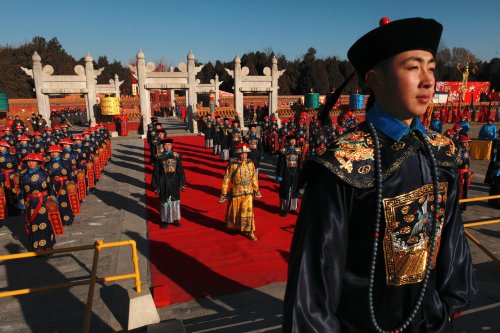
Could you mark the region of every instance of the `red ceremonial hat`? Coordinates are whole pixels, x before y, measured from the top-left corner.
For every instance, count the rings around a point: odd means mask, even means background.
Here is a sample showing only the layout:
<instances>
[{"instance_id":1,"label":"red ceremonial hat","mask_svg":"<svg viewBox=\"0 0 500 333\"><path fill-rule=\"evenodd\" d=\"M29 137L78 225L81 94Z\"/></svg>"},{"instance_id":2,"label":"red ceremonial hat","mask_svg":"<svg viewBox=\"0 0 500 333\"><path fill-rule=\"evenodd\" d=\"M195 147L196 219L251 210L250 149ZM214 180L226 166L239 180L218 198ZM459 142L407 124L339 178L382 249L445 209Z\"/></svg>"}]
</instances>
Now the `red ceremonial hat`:
<instances>
[{"instance_id":1,"label":"red ceremonial hat","mask_svg":"<svg viewBox=\"0 0 500 333\"><path fill-rule=\"evenodd\" d=\"M17 124L19 125L16 125L16 129L23 129L24 128L21 124Z\"/></svg>"},{"instance_id":2,"label":"red ceremonial hat","mask_svg":"<svg viewBox=\"0 0 500 333\"><path fill-rule=\"evenodd\" d=\"M453 128L454 130L458 130L457 131L462 129L462 128L459 124L455 124Z\"/></svg>"},{"instance_id":3,"label":"red ceremonial hat","mask_svg":"<svg viewBox=\"0 0 500 333\"><path fill-rule=\"evenodd\" d=\"M99 122L98 125L101 126L105 126L105 123L103 122Z\"/></svg>"},{"instance_id":4,"label":"red ceremonial hat","mask_svg":"<svg viewBox=\"0 0 500 333\"><path fill-rule=\"evenodd\" d=\"M235 153L247 153L251 152L250 147L247 143L241 142L243 143L238 144L236 147Z\"/></svg>"},{"instance_id":5,"label":"red ceremonial hat","mask_svg":"<svg viewBox=\"0 0 500 333\"><path fill-rule=\"evenodd\" d=\"M60 131L61 127L60 125L56 125L52 128L55 130L58 130L59 129Z\"/></svg>"},{"instance_id":6,"label":"red ceremonial hat","mask_svg":"<svg viewBox=\"0 0 500 333\"><path fill-rule=\"evenodd\" d=\"M76 140L84 140L83 136L79 134L77 134L73 136L73 139Z\"/></svg>"},{"instance_id":7,"label":"red ceremonial hat","mask_svg":"<svg viewBox=\"0 0 500 333\"><path fill-rule=\"evenodd\" d=\"M54 130L50 127L46 127L45 130L46 131L52 131Z\"/></svg>"},{"instance_id":8,"label":"red ceremonial hat","mask_svg":"<svg viewBox=\"0 0 500 333\"><path fill-rule=\"evenodd\" d=\"M472 141L468 136L464 135L463 135L461 136L460 137L460 142L462 143L466 142L470 142Z\"/></svg>"},{"instance_id":9,"label":"red ceremonial hat","mask_svg":"<svg viewBox=\"0 0 500 333\"><path fill-rule=\"evenodd\" d=\"M32 135L34 136L38 136L36 135L41 136L42 136L42 133L38 132L40 131L35 131L35 133L34 131Z\"/></svg>"},{"instance_id":10,"label":"red ceremonial hat","mask_svg":"<svg viewBox=\"0 0 500 333\"><path fill-rule=\"evenodd\" d=\"M54 152L60 152L60 154L63 150L61 146L59 145L53 145L49 147L48 150L49 153Z\"/></svg>"},{"instance_id":11,"label":"red ceremonial hat","mask_svg":"<svg viewBox=\"0 0 500 333\"><path fill-rule=\"evenodd\" d=\"M64 122L61 126L61 128L68 128L69 126L65 123Z\"/></svg>"},{"instance_id":12,"label":"red ceremonial hat","mask_svg":"<svg viewBox=\"0 0 500 333\"><path fill-rule=\"evenodd\" d=\"M18 141L29 141L31 140L28 136L24 135L20 135L22 136L19 136Z\"/></svg>"},{"instance_id":13,"label":"red ceremonial hat","mask_svg":"<svg viewBox=\"0 0 500 333\"><path fill-rule=\"evenodd\" d=\"M4 126L0 129L3 131L11 131L11 128L8 126Z\"/></svg>"},{"instance_id":14,"label":"red ceremonial hat","mask_svg":"<svg viewBox=\"0 0 500 333\"><path fill-rule=\"evenodd\" d=\"M88 130L84 130L83 133L83 135L88 134L90 134L90 131Z\"/></svg>"},{"instance_id":15,"label":"red ceremonial hat","mask_svg":"<svg viewBox=\"0 0 500 333\"><path fill-rule=\"evenodd\" d=\"M35 161L43 163L43 158L42 154L34 153L30 153L24 157L23 160L24 161Z\"/></svg>"},{"instance_id":16,"label":"red ceremonial hat","mask_svg":"<svg viewBox=\"0 0 500 333\"><path fill-rule=\"evenodd\" d=\"M5 147L10 148L10 146L8 142L4 140L0 140L0 146L1 146Z\"/></svg>"},{"instance_id":17,"label":"red ceremonial hat","mask_svg":"<svg viewBox=\"0 0 500 333\"><path fill-rule=\"evenodd\" d=\"M69 144L71 145L75 143L69 138L64 138L60 140L59 143L62 144Z\"/></svg>"}]
</instances>

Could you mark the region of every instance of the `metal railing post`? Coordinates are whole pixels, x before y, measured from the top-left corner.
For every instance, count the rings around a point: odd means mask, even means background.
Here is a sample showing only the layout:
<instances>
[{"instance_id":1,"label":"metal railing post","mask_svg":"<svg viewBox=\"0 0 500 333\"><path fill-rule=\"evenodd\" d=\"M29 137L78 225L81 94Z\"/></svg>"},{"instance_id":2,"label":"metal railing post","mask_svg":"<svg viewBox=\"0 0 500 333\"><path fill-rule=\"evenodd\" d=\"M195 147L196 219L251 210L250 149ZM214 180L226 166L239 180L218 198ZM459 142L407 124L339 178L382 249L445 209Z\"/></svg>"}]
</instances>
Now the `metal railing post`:
<instances>
[{"instance_id":1,"label":"metal railing post","mask_svg":"<svg viewBox=\"0 0 500 333\"><path fill-rule=\"evenodd\" d=\"M97 240L95 243L93 262L89 287L88 292L88 296L85 311L83 325L82 329L82 333L88 333L90 328L90 323L92 312L93 299L96 280L97 280L97 271L100 252L101 246L103 242L101 240Z\"/></svg>"}]
</instances>

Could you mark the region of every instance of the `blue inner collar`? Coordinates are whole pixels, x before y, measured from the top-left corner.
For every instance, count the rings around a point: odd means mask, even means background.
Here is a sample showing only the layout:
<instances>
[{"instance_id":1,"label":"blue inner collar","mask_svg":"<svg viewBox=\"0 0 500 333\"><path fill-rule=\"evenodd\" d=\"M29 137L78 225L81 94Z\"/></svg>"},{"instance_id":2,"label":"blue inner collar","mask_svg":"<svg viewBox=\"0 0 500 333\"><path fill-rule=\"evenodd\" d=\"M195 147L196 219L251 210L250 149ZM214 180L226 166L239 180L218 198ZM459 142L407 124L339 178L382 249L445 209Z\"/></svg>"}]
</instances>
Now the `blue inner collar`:
<instances>
[{"instance_id":1,"label":"blue inner collar","mask_svg":"<svg viewBox=\"0 0 500 333\"><path fill-rule=\"evenodd\" d=\"M410 127L404 124L392 115L380 107L376 102L369 111L366 116L366 120L372 123L376 128L395 141L400 141L403 136L407 134L411 131L418 131L427 136L430 135L429 134L420 120L417 116L414 117L412 123Z\"/></svg>"}]
</instances>

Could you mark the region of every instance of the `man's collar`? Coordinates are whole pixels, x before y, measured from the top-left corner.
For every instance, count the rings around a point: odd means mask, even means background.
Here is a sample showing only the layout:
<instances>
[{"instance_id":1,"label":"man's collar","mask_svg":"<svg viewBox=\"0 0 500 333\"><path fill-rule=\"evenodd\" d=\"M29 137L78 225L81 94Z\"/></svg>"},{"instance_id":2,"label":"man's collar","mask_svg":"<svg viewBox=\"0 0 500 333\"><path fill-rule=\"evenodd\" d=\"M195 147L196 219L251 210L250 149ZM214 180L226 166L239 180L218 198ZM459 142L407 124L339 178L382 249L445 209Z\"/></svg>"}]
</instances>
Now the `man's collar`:
<instances>
[{"instance_id":1,"label":"man's collar","mask_svg":"<svg viewBox=\"0 0 500 333\"><path fill-rule=\"evenodd\" d=\"M420 132L425 135L429 135L427 131L421 122L419 118L415 116L410 127L404 124L392 115L384 110L376 102L369 111L366 116L366 120L372 123L376 128L395 141L400 141L403 136L411 131L416 130Z\"/></svg>"}]
</instances>

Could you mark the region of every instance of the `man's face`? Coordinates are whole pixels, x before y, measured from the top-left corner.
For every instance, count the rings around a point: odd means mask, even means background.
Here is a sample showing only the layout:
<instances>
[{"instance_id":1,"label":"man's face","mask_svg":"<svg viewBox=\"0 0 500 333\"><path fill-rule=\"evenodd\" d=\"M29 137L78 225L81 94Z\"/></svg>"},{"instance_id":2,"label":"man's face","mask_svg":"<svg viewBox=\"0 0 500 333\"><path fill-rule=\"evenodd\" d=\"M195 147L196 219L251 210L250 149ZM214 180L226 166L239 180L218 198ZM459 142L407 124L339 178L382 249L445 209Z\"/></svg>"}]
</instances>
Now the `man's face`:
<instances>
[{"instance_id":1,"label":"man's face","mask_svg":"<svg viewBox=\"0 0 500 333\"><path fill-rule=\"evenodd\" d=\"M295 146L296 144L296 139L289 139L289 145L291 146Z\"/></svg>"},{"instance_id":2,"label":"man's face","mask_svg":"<svg viewBox=\"0 0 500 333\"><path fill-rule=\"evenodd\" d=\"M29 169L33 170L34 169L38 166L38 162L36 161L29 160L28 162L27 160L27 165Z\"/></svg>"},{"instance_id":3,"label":"man's face","mask_svg":"<svg viewBox=\"0 0 500 333\"><path fill-rule=\"evenodd\" d=\"M377 102L387 111L400 120L410 123L413 117L423 115L431 102L434 92L435 78L434 76L435 64L434 58L431 52L420 50L414 50L403 52L398 54L388 61L388 63L381 68L375 70L377 78L373 81L368 80L370 86L374 91Z\"/></svg>"},{"instance_id":4,"label":"man's face","mask_svg":"<svg viewBox=\"0 0 500 333\"><path fill-rule=\"evenodd\" d=\"M164 150L167 151L171 151L172 149L172 143L164 143Z\"/></svg>"},{"instance_id":5,"label":"man's face","mask_svg":"<svg viewBox=\"0 0 500 333\"><path fill-rule=\"evenodd\" d=\"M8 148L4 146L0 146L0 152L2 153L6 152Z\"/></svg>"},{"instance_id":6,"label":"man's face","mask_svg":"<svg viewBox=\"0 0 500 333\"><path fill-rule=\"evenodd\" d=\"M240 156L240 160L242 161L246 161L248 156L248 153L241 153Z\"/></svg>"},{"instance_id":7,"label":"man's face","mask_svg":"<svg viewBox=\"0 0 500 333\"><path fill-rule=\"evenodd\" d=\"M50 153L52 158L56 158L60 156L60 152L56 152L54 151Z\"/></svg>"}]
</instances>

